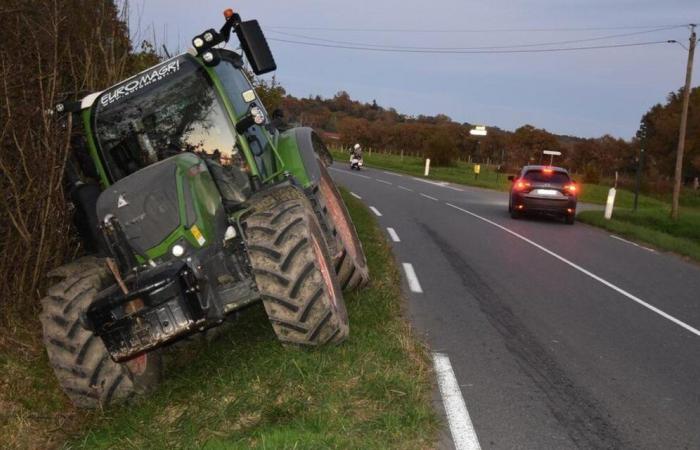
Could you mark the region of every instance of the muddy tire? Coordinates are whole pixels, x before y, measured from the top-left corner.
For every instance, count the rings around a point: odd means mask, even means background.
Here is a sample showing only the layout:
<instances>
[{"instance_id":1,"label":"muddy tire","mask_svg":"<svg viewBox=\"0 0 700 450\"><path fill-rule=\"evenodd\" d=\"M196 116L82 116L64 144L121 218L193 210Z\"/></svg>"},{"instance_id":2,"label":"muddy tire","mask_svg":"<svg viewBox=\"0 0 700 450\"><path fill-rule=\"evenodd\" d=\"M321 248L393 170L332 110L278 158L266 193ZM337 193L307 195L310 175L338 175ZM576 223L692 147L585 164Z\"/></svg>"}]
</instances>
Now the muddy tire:
<instances>
[{"instance_id":1,"label":"muddy tire","mask_svg":"<svg viewBox=\"0 0 700 450\"><path fill-rule=\"evenodd\" d=\"M47 296L41 300L42 310L40 317L43 330L43 339L51 366L63 390L75 405L82 408L99 408L120 402L151 389L158 383L161 373L160 354L153 352L122 364L113 362L101 339L82 326L81 317L99 291L111 285L114 280L102 258L86 257L49 272L49 277L61 280L49 288Z\"/></svg>"},{"instance_id":2,"label":"muddy tire","mask_svg":"<svg viewBox=\"0 0 700 450\"><path fill-rule=\"evenodd\" d=\"M254 211L245 221L248 250L254 276L262 297L263 303L276 335L282 343L316 346L330 342L340 343L348 336L349 330L348 318L342 294L320 226L311 205L301 192L291 186L267 191L253 206Z\"/></svg>"},{"instance_id":3,"label":"muddy tire","mask_svg":"<svg viewBox=\"0 0 700 450\"><path fill-rule=\"evenodd\" d=\"M321 176L319 182L318 200L321 213L325 219L327 227L327 239L341 288L348 291L363 287L369 282L369 273L366 258L356 230L340 194L334 182L323 164L319 164Z\"/></svg>"}]
</instances>

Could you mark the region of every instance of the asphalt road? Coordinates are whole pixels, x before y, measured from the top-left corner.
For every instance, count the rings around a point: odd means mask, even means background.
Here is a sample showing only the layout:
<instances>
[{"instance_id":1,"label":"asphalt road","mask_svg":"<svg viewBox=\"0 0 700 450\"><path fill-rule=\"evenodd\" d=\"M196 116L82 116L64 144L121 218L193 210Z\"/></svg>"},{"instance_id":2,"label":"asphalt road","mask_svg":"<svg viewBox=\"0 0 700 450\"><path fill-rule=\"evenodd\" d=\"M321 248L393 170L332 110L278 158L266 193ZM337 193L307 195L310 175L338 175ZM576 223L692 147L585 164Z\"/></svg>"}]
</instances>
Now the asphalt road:
<instances>
[{"instance_id":1,"label":"asphalt road","mask_svg":"<svg viewBox=\"0 0 700 450\"><path fill-rule=\"evenodd\" d=\"M449 356L481 448L563 449L567 448L696 449L700 447L700 267L671 254L653 251L613 237L607 232L578 223L573 226L547 219L512 220L507 213L507 194L445 183L439 184L374 169L352 172L343 164L336 164L331 172L334 178L377 211L380 225L392 228L400 241L392 243L398 263L411 263L423 293L412 292L404 273L410 318L418 332L424 334L432 350ZM445 431L442 446L451 447L450 432Z\"/></svg>"}]
</instances>

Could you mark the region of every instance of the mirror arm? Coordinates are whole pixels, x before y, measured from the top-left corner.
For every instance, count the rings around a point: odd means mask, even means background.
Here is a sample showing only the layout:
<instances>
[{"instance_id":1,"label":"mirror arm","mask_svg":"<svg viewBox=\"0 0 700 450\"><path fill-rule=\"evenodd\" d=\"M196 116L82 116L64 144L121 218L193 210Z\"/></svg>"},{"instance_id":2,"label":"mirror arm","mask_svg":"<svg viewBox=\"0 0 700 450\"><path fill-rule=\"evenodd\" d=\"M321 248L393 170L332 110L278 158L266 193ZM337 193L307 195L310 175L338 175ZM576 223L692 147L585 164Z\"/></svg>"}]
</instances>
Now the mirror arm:
<instances>
[{"instance_id":1,"label":"mirror arm","mask_svg":"<svg viewBox=\"0 0 700 450\"><path fill-rule=\"evenodd\" d=\"M232 29L241 22L241 16L237 13L233 13L226 21L222 28L220 29L219 34L222 40L228 43L231 33Z\"/></svg>"}]
</instances>

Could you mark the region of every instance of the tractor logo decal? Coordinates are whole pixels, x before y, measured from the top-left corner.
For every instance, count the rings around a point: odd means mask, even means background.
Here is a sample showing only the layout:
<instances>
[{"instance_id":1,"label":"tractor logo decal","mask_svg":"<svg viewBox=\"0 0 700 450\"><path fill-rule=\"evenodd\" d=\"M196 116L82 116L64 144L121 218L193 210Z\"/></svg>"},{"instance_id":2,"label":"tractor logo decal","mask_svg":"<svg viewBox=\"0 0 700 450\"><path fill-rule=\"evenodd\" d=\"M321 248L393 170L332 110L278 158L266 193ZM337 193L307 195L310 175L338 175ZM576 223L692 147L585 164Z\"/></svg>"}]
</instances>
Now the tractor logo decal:
<instances>
[{"instance_id":1,"label":"tractor logo decal","mask_svg":"<svg viewBox=\"0 0 700 450\"><path fill-rule=\"evenodd\" d=\"M141 89L170 75L180 70L180 60L175 60L167 64L143 74L131 80L109 92L103 94L100 101L102 106L106 106Z\"/></svg>"}]
</instances>

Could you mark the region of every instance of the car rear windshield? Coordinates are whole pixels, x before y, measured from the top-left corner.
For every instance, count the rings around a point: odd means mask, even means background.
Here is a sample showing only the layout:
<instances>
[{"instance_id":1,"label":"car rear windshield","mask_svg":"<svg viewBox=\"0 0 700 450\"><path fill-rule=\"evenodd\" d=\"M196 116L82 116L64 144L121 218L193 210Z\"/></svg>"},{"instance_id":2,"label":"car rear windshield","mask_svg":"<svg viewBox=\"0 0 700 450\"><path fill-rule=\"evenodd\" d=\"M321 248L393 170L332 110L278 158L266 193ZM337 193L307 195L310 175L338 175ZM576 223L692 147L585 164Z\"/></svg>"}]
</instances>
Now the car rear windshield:
<instances>
[{"instance_id":1,"label":"car rear windshield","mask_svg":"<svg viewBox=\"0 0 700 450\"><path fill-rule=\"evenodd\" d=\"M564 172L555 171L535 170L530 170L525 173L523 178L531 182L540 183L565 184L570 181L569 175Z\"/></svg>"}]
</instances>

